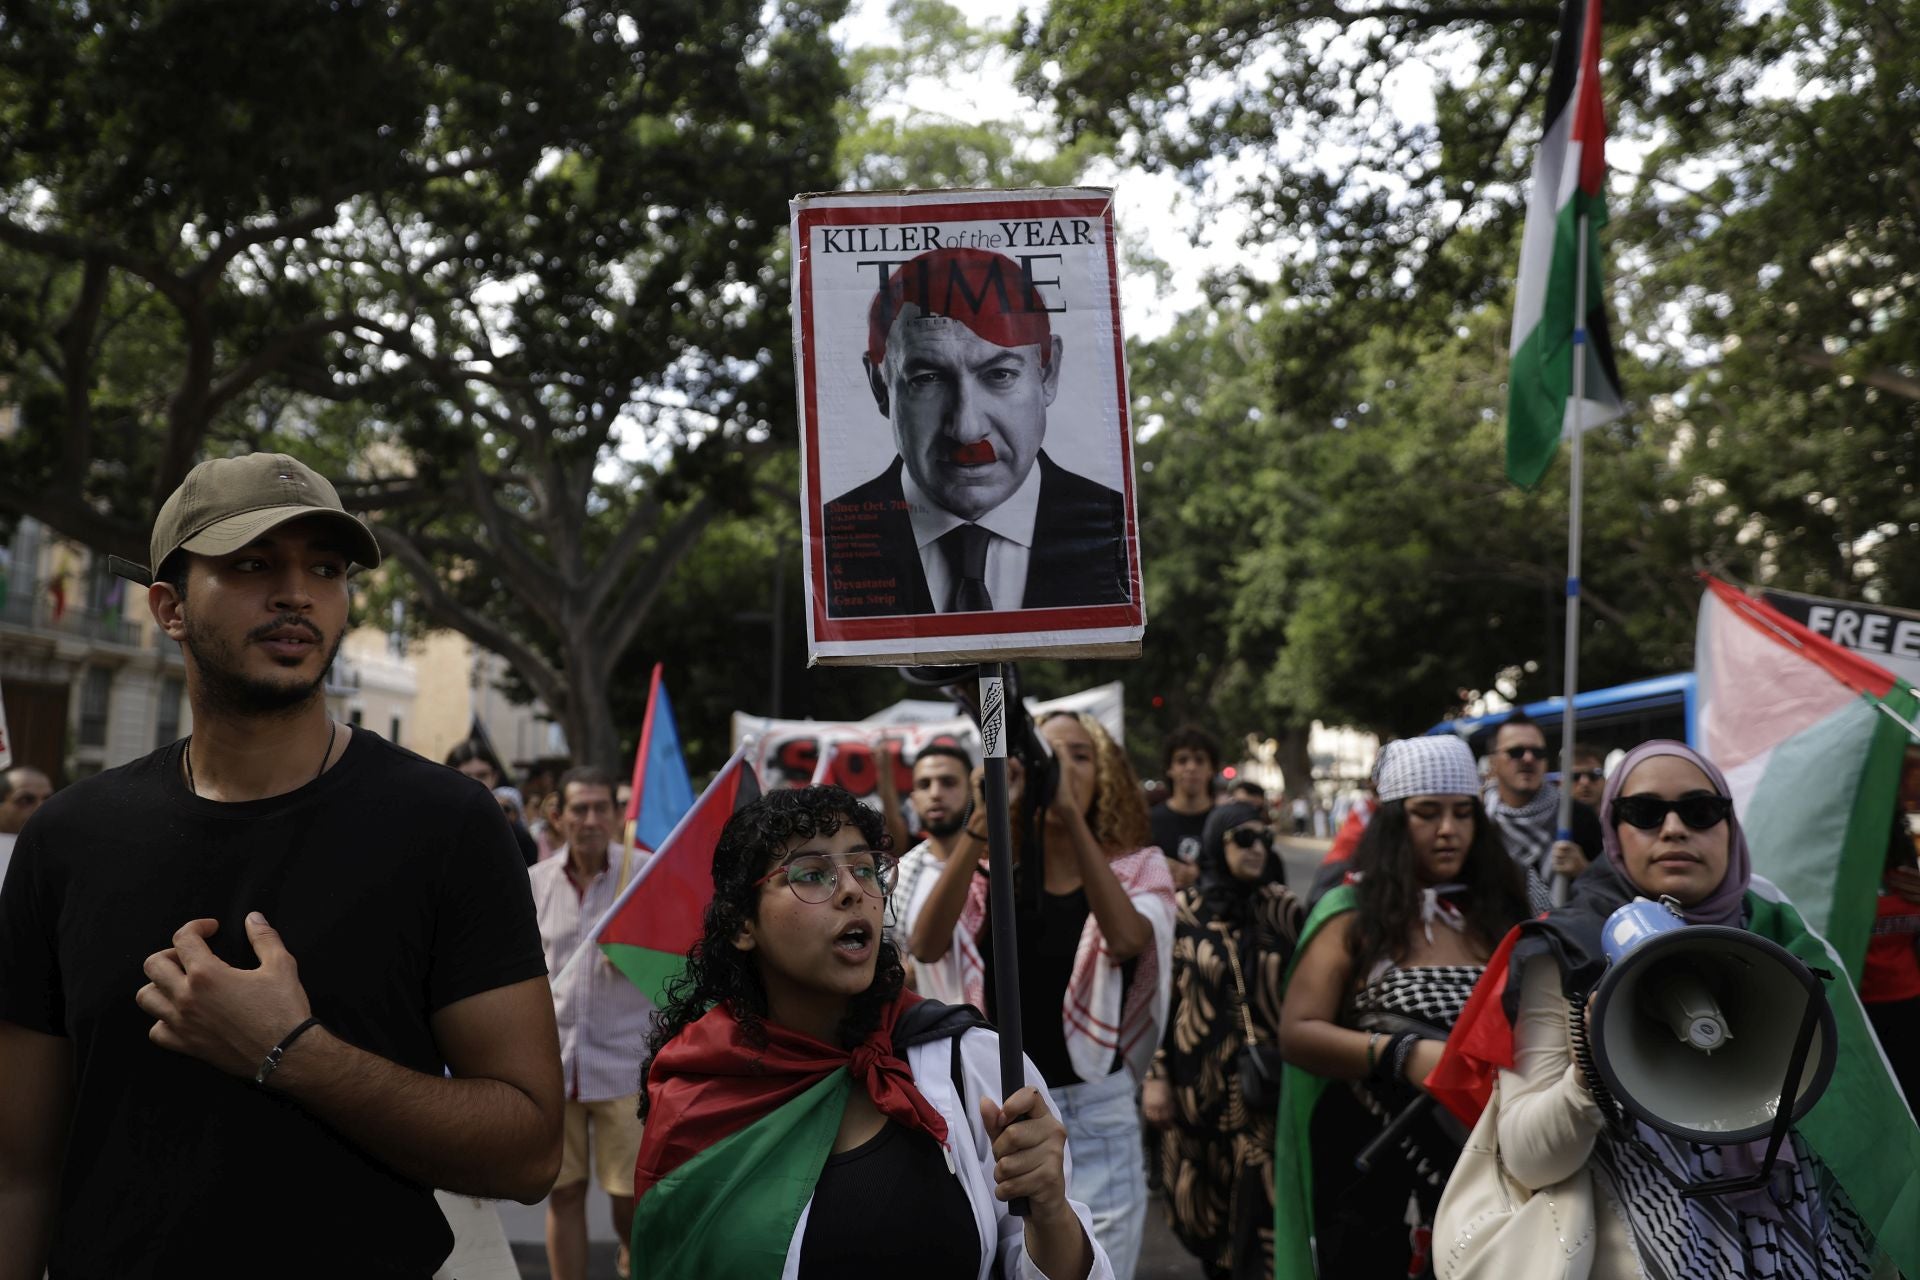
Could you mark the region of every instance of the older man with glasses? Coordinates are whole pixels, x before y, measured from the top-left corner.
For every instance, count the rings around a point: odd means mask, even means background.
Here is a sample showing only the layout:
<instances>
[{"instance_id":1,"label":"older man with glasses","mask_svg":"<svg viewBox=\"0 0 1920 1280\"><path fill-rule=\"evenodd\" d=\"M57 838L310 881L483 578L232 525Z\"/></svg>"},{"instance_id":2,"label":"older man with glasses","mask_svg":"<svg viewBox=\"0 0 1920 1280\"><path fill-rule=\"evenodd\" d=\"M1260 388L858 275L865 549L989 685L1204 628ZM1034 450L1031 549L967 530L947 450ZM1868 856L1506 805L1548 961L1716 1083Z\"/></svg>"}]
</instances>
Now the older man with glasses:
<instances>
[{"instance_id":1,"label":"older man with glasses","mask_svg":"<svg viewBox=\"0 0 1920 1280\"><path fill-rule=\"evenodd\" d=\"M1555 873L1573 879L1586 870L1590 860L1576 842L1556 840L1560 788L1547 780L1549 758L1544 730L1523 711L1514 711L1496 730L1489 756L1492 778L1482 800L1509 853L1527 871L1529 904L1537 911L1552 906L1548 885Z\"/></svg>"}]
</instances>

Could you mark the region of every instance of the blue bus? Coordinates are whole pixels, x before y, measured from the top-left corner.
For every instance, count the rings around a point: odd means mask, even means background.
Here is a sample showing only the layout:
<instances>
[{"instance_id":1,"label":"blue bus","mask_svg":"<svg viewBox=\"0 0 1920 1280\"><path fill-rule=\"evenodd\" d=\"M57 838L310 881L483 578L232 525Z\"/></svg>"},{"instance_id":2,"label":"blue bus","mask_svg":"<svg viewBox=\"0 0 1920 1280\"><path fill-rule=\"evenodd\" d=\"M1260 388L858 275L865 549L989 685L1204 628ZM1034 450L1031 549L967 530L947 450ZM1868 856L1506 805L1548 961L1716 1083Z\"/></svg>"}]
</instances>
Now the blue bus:
<instances>
[{"instance_id":1,"label":"blue bus","mask_svg":"<svg viewBox=\"0 0 1920 1280\"><path fill-rule=\"evenodd\" d=\"M1677 738L1697 746L1697 676L1691 671L1580 693L1575 698L1577 741L1598 749L1603 759L1615 749L1628 749L1651 738ZM1511 709L1490 714L1444 721L1427 730L1428 735L1450 733L1465 738L1477 756L1484 755L1499 724L1511 714ZM1566 699L1558 696L1520 707L1543 727L1550 748L1557 754Z\"/></svg>"}]
</instances>

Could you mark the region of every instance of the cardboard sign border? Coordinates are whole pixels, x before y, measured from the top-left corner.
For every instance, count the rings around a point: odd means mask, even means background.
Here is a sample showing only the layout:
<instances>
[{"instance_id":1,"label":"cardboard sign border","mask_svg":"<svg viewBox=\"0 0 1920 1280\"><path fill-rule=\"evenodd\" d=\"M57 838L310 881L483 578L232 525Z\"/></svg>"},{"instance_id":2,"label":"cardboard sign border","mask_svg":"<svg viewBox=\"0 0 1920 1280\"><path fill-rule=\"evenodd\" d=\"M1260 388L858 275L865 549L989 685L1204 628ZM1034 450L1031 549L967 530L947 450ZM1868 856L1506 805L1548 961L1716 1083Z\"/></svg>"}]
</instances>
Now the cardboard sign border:
<instances>
[{"instance_id":1,"label":"cardboard sign border","mask_svg":"<svg viewBox=\"0 0 1920 1280\"><path fill-rule=\"evenodd\" d=\"M807 602L809 665L882 665L951 663L1041 657L1138 657L1146 622L1136 506L1130 395L1125 358L1111 188L1074 187L1014 191L845 192L806 194L792 200L794 355L801 414L803 573ZM935 221L975 220L994 217L1097 217L1106 235L1106 260L1122 464L1123 514L1130 602L1118 605L849 619L829 619L825 605L825 541L818 481L820 470L820 415L812 313L813 255L806 249L816 226L896 225L909 208L914 216Z\"/></svg>"}]
</instances>

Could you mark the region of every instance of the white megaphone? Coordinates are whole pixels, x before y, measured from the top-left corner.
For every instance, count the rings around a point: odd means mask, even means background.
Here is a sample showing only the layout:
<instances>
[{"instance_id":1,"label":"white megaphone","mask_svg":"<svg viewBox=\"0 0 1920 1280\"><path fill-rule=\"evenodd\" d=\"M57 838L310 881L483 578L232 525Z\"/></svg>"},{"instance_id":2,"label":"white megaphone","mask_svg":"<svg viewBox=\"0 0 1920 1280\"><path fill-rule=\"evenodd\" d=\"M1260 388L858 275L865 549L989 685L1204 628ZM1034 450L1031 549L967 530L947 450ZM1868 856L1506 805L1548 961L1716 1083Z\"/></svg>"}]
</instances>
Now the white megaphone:
<instances>
[{"instance_id":1,"label":"white megaphone","mask_svg":"<svg viewBox=\"0 0 1920 1280\"><path fill-rule=\"evenodd\" d=\"M1613 912L1603 928L1602 945L1610 964L1594 991L1590 1024L1592 1065L1604 1087L1625 1111L1654 1128L1685 1141L1725 1146L1770 1138L1767 1166L1788 1128L1812 1107L1831 1081L1837 1038L1834 1018L1820 976L1772 941L1740 928L1686 924L1671 902L1639 899ZM1696 1195L1733 1190L1730 1182L1695 1187Z\"/></svg>"}]
</instances>

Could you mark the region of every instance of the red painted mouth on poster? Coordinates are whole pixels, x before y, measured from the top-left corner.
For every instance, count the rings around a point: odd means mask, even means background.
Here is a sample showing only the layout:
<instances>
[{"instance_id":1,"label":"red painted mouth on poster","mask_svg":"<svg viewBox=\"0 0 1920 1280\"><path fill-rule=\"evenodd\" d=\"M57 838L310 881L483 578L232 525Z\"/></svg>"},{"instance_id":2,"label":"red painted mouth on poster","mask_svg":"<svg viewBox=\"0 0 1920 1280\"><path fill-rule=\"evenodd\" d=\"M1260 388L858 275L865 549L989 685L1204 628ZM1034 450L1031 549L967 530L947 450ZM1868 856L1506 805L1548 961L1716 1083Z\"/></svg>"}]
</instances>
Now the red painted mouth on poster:
<instances>
[{"instance_id":1,"label":"red painted mouth on poster","mask_svg":"<svg viewBox=\"0 0 1920 1280\"><path fill-rule=\"evenodd\" d=\"M989 440L982 440L956 447L951 453L950 460L956 465L969 466L991 464L997 459L992 445Z\"/></svg>"}]
</instances>

